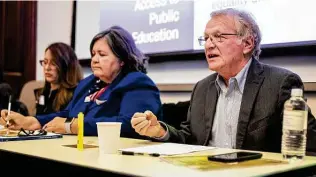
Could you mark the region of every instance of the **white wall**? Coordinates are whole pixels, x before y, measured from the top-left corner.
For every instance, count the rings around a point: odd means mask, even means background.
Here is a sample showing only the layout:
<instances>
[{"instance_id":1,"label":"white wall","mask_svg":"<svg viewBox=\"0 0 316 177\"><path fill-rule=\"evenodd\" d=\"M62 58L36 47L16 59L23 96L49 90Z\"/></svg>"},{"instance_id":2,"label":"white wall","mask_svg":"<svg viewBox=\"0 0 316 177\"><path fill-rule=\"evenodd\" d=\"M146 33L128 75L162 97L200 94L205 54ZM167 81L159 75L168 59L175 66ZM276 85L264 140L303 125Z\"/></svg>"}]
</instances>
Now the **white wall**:
<instances>
[{"instance_id":1,"label":"white wall","mask_svg":"<svg viewBox=\"0 0 316 177\"><path fill-rule=\"evenodd\" d=\"M66 43L70 45L71 37L72 13L72 1L38 1L37 16L37 31L36 54L36 80L43 80L43 73L42 68L38 62L44 57L44 51L50 43L57 42L62 42Z\"/></svg>"}]
</instances>

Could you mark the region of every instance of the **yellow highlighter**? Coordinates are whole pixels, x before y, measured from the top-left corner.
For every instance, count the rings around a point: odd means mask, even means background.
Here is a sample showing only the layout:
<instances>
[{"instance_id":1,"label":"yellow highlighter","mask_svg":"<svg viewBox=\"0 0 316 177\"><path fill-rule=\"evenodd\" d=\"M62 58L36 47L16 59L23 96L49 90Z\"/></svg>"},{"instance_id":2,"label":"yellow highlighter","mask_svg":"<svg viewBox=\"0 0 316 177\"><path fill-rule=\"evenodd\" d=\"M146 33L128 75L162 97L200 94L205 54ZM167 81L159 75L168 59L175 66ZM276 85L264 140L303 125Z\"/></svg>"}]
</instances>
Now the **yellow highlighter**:
<instances>
[{"instance_id":1,"label":"yellow highlighter","mask_svg":"<svg viewBox=\"0 0 316 177\"><path fill-rule=\"evenodd\" d=\"M84 119L84 115L81 111L78 115L78 131L77 148L79 151L83 151L84 147L83 142L84 129L84 125L83 121Z\"/></svg>"}]
</instances>

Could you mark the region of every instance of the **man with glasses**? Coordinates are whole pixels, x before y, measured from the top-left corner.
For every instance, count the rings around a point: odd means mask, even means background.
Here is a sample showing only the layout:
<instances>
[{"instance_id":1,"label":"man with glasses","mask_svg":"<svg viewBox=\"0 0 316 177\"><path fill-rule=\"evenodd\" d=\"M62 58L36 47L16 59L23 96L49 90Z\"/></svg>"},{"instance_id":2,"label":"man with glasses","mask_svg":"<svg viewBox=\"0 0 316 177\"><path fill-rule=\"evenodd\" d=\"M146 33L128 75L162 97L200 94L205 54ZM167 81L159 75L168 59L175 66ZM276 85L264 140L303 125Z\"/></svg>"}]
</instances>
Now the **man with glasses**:
<instances>
[{"instance_id":1,"label":"man with glasses","mask_svg":"<svg viewBox=\"0 0 316 177\"><path fill-rule=\"evenodd\" d=\"M258 61L260 52L261 33L257 24L250 14L244 11L233 9L224 9L212 13L211 18L207 24L205 29L204 36L199 38L200 45L205 46L205 55L210 70L217 72L200 81L196 84L191 96L190 108L189 108L186 121L181 124L181 129L178 130L162 122L158 122L156 116L149 111L142 113L135 113L131 121L132 126L139 134L151 137L162 141L213 146L217 147L256 150L275 152L280 152L281 148L283 109L284 102L290 97L292 87L303 88L302 82L299 76L287 70L263 64ZM310 111L308 117L309 122L307 144L307 151L315 151L315 146L311 147L316 138L315 131L316 124L313 116Z\"/></svg>"}]
</instances>

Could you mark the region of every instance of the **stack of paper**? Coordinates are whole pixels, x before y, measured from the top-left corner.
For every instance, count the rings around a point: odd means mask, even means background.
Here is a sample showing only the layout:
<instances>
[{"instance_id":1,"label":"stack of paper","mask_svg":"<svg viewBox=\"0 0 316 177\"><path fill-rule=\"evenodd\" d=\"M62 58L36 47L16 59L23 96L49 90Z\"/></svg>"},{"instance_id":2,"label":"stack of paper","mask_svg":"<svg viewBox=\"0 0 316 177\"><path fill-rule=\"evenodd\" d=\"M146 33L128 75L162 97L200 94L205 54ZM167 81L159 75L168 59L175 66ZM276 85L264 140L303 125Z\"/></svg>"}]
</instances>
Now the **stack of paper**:
<instances>
[{"instance_id":1,"label":"stack of paper","mask_svg":"<svg viewBox=\"0 0 316 177\"><path fill-rule=\"evenodd\" d=\"M175 155L189 153L194 152L208 150L216 148L214 147L205 146L191 145L182 144L172 143L161 143L163 144L151 145L138 147L132 148L119 149L120 152L131 152L137 154L150 154L169 155Z\"/></svg>"}]
</instances>

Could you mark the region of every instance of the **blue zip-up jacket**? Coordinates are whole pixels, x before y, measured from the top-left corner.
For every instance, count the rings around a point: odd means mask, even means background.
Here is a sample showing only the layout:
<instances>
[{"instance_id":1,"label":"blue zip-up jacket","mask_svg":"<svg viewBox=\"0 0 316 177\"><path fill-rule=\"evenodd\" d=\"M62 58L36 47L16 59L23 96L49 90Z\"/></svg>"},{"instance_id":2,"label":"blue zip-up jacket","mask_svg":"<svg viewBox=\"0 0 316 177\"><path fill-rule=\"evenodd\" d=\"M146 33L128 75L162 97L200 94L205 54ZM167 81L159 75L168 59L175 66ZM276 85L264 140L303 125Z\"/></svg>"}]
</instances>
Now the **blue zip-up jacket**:
<instances>
[{"instance_id":1,"label":"blue zip-up jacket","mask_svg":"<svg viewBox=\"0 0 316 177\"><path fill-rule=\"evenodd\" d=\"M37 116L37 118L42 126L43 126L54 118L56 117L73 118L71 117L77 118L79 112L84 112L84 134L95 136L97 135L97 127L96 122L122 122L121 133L121 137L139 138L143 138L135 132L131 125L130 120L134 113L139 112L143 112L150 109L158 117L162 117L160 96L159 90L151 79L146 74L139 72L132 72L125 75L120 73L117 77L99 97L99 104L95 101L87 102L86 97L90 95L89 90L95 84L96 76L91 75L81 81L75 91L72 99L65 110L50 114Z\"/></svg>"}]
</instances>

